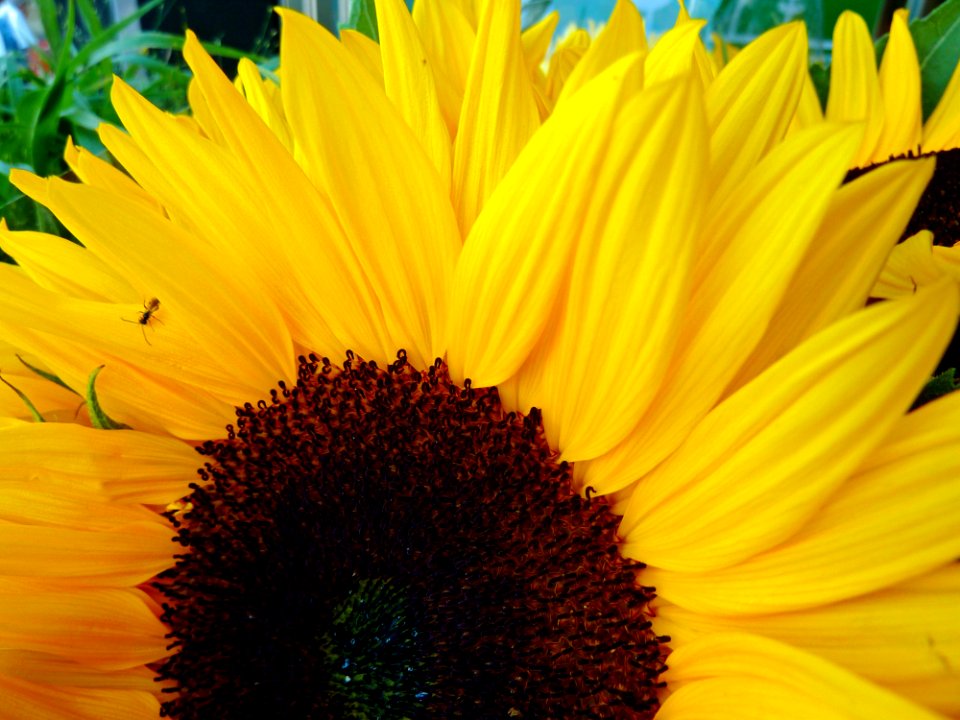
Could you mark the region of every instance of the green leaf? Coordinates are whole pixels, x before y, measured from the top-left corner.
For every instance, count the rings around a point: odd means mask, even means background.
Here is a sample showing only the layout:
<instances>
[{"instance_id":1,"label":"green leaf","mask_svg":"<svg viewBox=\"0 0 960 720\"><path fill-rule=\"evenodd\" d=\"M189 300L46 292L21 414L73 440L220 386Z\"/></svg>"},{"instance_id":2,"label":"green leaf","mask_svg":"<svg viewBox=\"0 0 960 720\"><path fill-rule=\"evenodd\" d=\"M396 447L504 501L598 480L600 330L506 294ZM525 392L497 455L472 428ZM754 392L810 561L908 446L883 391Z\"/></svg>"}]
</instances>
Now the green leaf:
<instances>
[{"instance_id":1,"label":"green leaf","mask_svg":"<svg viewBox=\"0 0 960 720\"><path fill-rule=\"evenodd\" d=\"M353 29L367 36L377 42L379 41L378 29L375 5L375 0L351 0L349 17L347 22L340 25L340 29Z\"/></svg>"},{"instance_id":2,"label":"green leaf","mask_svg":"<svg viewBox=\"0 0 960 720\"><path fill-rule=\"evenodd\" d=\"M58 53L62 45L61 30L55 0L38 0L38 5L41 22L45 36L49 43L51 51L55 56Z\"/></svg>"},{"instance_id":3,"label":"green leaf","mask_svg":"<svg viewBox=\"0 0 960 720\"><path fill-rule=\"evenodd\" d=\"M132 429L127 425L116 421L109 417L103 410L99 403L95 388L95 382L98 375L105 366L101 365L94 370L90 375L87 388L87 406L93 427L97 429L113 430L120 429Z\"/></svg>"},{"instance_id":4,"label":"green leaf","mask_svg":"<svg viewBox=\"0 0 960 720\"><path fill-rule=\"evenodd\" d=\"M915 401L911 409L915 409L938 398L953 392L960 388L960 383L955 378L955 369L951 368L933 377L925 386Z\"/></svg>"},{"instance_id":5,"label":"green leaf","mask_svg":"<svg viewBox=\"0 0 960 720\"><path fill-rule=\"evenodd\" d=\"M45 371L27 362L18 353L16 357L26 368L40 377L57 385L75 394L78 394L56 375L47 371Z\"/></svg>"},{"instance_id":6,"label":"green leaf","mask_svg":"<svg viewBox=\"0 0 960 720\"><path fill-rule=\"evenodd\" d=\"M939 101L960 59L960 0L947 0L926 17L910 24L910 29L916 45L921 69L923 115L926 120Z\"/></svg>"},{"instance_id":7,"label":"green leaf","mask_svg":"<svg viewBox=\"0 0 960 720\"><path fill-rule=\"evenodd\" d=\"M36 422L45 422L45 420L30 400L27 395L1 376L0 377L0 382L2 382L14 391L26 405L29 411Z\"/></svg>"},{"instance_id":8,"label":"green leaf","mask_svg":"<svg viewBox=\"0 0 960 720\"><path fill-rule=\"evenodd\" d=\"M91 0L77 0L78 9L82 23L92 37L101 32L103 28L95 8Z\"/></svg>"},{"instance_id":9,"label":"green leaf","mask_svg":"<svg viewBox=\"0 0 960 720\"><path fill-rule=\"evenodd\" d=\"M120 55L144 53L149 50L170 50L181 51L184 43L184 36L157 31L144 31L131 36L116 38L104 44L99 43L86 59L93 64L105 59L116 60ZM247 58L256 63L265 61L266 59L248 52L210 42L201 42L204 49L213 56L232 58L236 59Z\"/></svg>"},{"instance_id":10,"label":"green leaf","mask_svg":"<svg viewBox=\"0 0 960 720\"><path fill-rule=\"evenodd\" d=\"M830 75L829 71L823 63L814 63L809 69L812 80L820 102L821 108L826 108L829 91Z\"/></svg>"},{"instance_id":11,"label":"green leaf","mask_svg":"<svg viewBox=\"0 0 960 720\"><path fill-rule=\"evenodd\" d=\"M116 38L122 30L138 20L145 14L163 2L165 0L150 0L133 13L118 22L111 25L92 38L79 51L70 63L71 71L87 65L90 64L89 59L99 48Z\"/></svg>"}]
</instances>

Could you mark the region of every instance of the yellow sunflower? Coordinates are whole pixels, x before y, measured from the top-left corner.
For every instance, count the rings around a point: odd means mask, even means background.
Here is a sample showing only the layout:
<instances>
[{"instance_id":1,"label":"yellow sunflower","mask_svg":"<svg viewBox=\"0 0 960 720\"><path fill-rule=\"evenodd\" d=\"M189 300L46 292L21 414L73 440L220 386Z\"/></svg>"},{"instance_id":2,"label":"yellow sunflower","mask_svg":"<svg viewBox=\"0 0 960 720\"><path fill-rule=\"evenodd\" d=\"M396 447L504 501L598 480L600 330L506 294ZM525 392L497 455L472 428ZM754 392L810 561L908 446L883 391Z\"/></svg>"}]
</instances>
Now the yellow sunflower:
<instances>
[{"instance_id":1,"label":"yellow sunflower","mask_svg":"<svg viewBox=\"0 0 960 720\"><path fill-rule=\"evenodd\" d=\"M887 44L878 70L873 42L865 23L859 15L848 11L841 14L834 31L834 46L829 97L825 115L829 121L863 121L866 125L863 139L852 166L854 176L895 158L922 156L936 156L936 171L904 232L905 241L895 248L871 295L886 298L914 292L916 287L959 275L956 269L960 264L960 197L957 192L960 175L960 63L956 66L942 96L927 121L923 122L921 100L921 70L914 42L908 26L909 12L902 8L894 13ZM951 349L946 365L956 364L956 349Z\"/></svg>"},{"instance_id":2,"label":"yellow sunflower","mask_svg":"<svg viewBox=\"0 0 960 720\"><path fill-rule=\"evenodd\" d=\"M878 72L872 38L863 19L851 10L842 13L834 29L830 89L825 118L838 122L866 122L866 131L851 167L864 167L898 157L943 152L960 147L960 64L955 70L936 108L924 124L922 117L920 64L908 25L909 11L904 8L894 12L887 46Z\"/></svg>"},{"instance_id":3,"label":"yellow sunflower","mask_svg":"<svg viewBox=\"0 0 960 720\"><path fill-rule=\"evenodd\" d=\"M866 296L932 172L932 161L895 162L841 186L862 137L861 127L822 123L790 130L806 79L806 37L798 23L772 30L711 77L693 23L681 23L650 52L594 42L547 116L520 39L518 3L478 2L463 95L452 116L432 43L443 31L408 15L400 0L378 2L379 48L355 37L341 43L301 15L284 10L279 88L242 65L237 90L189 35L184 53L195 74L190 118L166 115L117 80L112 99L127 132L105 126L100 137L125 172L71 146L66 156L80 183L14 173L18 188L51 208L82 244L0 228L1 244L20 264L0 267L0 328L12 386L40 372L56 390L22 393L49 422L30 422L11 391L0 426L0 694L6 716L20 718L491 717L928 717L958 713L960 502L960 394L906 412L948 340L960 303L956 283L940 280L908 296L864 308ZM78 394L86 403L75 419L67 412Z\"/></svg>"}]
</instances>

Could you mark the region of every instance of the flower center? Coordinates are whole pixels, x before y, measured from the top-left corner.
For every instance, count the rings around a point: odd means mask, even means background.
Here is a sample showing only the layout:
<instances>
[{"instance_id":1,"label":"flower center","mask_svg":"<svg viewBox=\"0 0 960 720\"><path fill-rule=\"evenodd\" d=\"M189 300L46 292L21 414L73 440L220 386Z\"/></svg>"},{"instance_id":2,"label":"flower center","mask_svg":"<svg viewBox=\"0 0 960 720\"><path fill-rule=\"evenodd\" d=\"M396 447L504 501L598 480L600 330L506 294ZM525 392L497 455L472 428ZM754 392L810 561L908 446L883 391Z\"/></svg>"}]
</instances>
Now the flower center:
<instances>
[{"instance_id":1,"label":"flower center","mask_svg":"<svg viewBox=\"0 0 960 720\"><path fill-rule=\"evenodd\" d=\"M454 385L440 360L423 372L411 368L402 352L386 370L349 356L341 369L315 357L302 358L297 385L271 392L271 401L243 407L226 440L206 443L200 451L210 458L182 509L170 515L185 550L156 582L175 651L156 670L173 687L163 713L176 718L288 717L293 718L649 718L656 712L667 638L655 636L647 614L654 590L636 583L641 564L623 558L617 550L616 519L600 499L584 499L570 490L571 471L546 444L537 410L526 416L503 411L496 390Z\"/></svg>"},{"instance_id":2,"label":"flower center","mask_svg":"<svg viewBox=\"0 0 960 720\"><path fill-rule=\"evenodd\" d=\"M907 239L921 230L930 230L934 235L934 243L941 246L949 247L960 241L960 148L934 153L936 157L936 166L934 174L921 197L907 226L902 235L901 240ZM855 169L847 173L845 182L849 182L886 163L879 163L868 167ZM891 158L890 161L918 157L912 153L905 156Z\"/></svg>"},{"instance_id":3,"label":"flower center","mask_svg":"<svg viewBox=\"0 0 960 720\"><path fill-rule=\"evenodd\" d=\"M924 229L933 231L935 244L948 247L960 242L960 148L936 154L936 167L933 177L924 192L904 233L903 238L909 237Z\"/></svg>"}]
</instances>

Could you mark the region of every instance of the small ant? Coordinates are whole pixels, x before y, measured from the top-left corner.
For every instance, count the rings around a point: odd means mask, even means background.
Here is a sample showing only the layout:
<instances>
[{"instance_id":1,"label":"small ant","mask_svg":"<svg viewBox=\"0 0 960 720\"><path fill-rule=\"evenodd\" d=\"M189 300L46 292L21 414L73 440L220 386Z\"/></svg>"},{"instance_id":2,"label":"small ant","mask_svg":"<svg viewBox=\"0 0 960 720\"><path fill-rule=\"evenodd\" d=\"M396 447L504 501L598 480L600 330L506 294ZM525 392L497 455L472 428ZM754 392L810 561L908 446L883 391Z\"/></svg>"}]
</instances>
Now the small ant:
<instances>
[{"instance_id":1,"label":"small ant","mask_svg":"<svg viewBox=\"0 0 960 720\"><path fill-rule=\"evenodd\" d=\"M139 324L144 338L148 345L152 345L146 336L144 327L150 323L151 319L155 319L160 322L159 318L154 318L154 314L159 310L160 302L157 298L151 298L144 303L144 310L140 313L139 317L136 321L120 318L126 322Z\"/></svg>"}]
</instances>

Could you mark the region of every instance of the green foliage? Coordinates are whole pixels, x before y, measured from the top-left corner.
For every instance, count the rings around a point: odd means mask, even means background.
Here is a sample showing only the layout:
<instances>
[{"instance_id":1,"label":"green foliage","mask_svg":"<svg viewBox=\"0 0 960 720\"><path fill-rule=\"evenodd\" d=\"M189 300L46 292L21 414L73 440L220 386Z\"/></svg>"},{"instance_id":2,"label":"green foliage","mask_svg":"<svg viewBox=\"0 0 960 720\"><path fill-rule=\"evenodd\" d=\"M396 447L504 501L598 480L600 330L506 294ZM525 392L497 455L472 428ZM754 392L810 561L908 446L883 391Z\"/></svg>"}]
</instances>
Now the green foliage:
<instances>
[{"instance_id":1,"label":"green foliage","mask_svg":"<svg viewBox=\"0 0 960 720\"><path fill-rule=\"evenodd\" d=\"M40 15L50 49L31 51L29 56L13 52L0 59L0 213L14 229L32 229L63 234L63 230L50 213L23 196L10 185L7 175L12 167L27 169L42 176L61 175L67 171L61 155L68 136L93 153L105 154L96 131L101 123L119 124L108 95L115 74L160 108L175 112L185 111L189 71L174 54L182 48L183 37L157 32L122 32L164 0L152 0L124 20L104 28L90 0L70 0L61 18L54 0L38 0ZM207 45L208 52L223 57L244 57L246 53L214 45ZM79 46L75 39L78 23L89 40Z\"/></svg>"},{"instance_id":2,"label":"green foliage","mask_svg":"<svg viewBox=\"0 0 960 720\"><path fill-rule=\"evenodd\" d=\"M921 68L923 115L925 120L937 105L960 59L960 0L948 0L924 18L910 23L910 29L916 45Z\"/></svg>"},{"instance_id":3,"label":"green foliage","mask_svg":"<svg viewBox=\"0 0 960 720\"><path fill-rule=\"evenodd\" d=\"M952 75L960 61L960 0L948 0L924 18L912 21L909 26L917 51L921 72L923 118L928 118L942 96ZM830 68L822 63L813 63L810 68L811 76L823 107L825 107L829 92ZM885 35L876 41L877 63L881 61L889 36Z\"/></svg>"},{"instance_id":4,"label":"green foliage","mask_svg":"<svg viewBox=\"0 0 960 720\"><path fill-rule=\"evenodd\" d=\"M951 368L933 377L925 386L915 401L911 409L915 409L938 398L953 392L960 388L960 383L955 378L955 369Z\"/></svg>"},{"instance_id":5,"label":"green foliage","mask_svg":"<svg viewBox=\"0 0 960 720\"><path fill-rule=\"evenodd\" d=\"M88 381L86 402L92 426L97 429L111 430L126 429L130 429L130 426L114 420L107 415L100 405L95 388L95 383L98 375L105 366L101 364L91 372Z\"/></svg>"},{"instance_id":6,"label":"green foliage","mask_svg":"<svg viewBox=\"0 0 960 720\"><path fill-rule=\"evenodd\" d=\"M375 0L351 0L349 17L347 22L341 24L340 29L352 29L365 35L375 41L379 41L379 37L375 4Z\"/></svg>"},{"instance_id":7,"label":"green foliage","mask_svg":"<svg viewBox=\"0 0 960 720\"><path fill-rule=\"evenodd\" d=\"M25 405L33 418L35 422L44 422L46 421L26 394L0 375L0 381L16 393L17 395Z\"/></svg>"}]
</instances>

